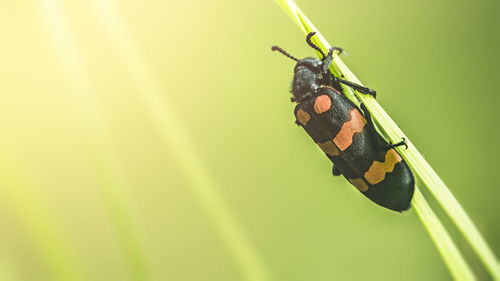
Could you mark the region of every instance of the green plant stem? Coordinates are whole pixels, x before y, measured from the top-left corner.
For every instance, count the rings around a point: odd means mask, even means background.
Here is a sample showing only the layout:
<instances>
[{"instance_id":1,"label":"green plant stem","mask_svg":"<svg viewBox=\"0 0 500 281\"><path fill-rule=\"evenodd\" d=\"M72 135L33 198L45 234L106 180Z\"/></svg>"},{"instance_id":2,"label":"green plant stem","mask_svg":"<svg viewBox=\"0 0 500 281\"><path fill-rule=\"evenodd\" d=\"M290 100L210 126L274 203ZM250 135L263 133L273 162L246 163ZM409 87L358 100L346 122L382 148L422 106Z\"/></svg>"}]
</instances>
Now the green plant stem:
<instances>
[{"instance_id":1,"label":"green plant stem","mask_svg":"<svg viewBox=\"0 0 500 281\"><path fill-rule=\"evenodd\" d=\"M404 157L413 170L415 174L437 199L440 204L456 225L467 240L495 280L500 280L500 270L497 259L471 220L458 202L437 174L418 151L408 138L373 97L361 94L357 92L353 93L350 88L345 88L346 95L353 100L359 100L364 103L370 112L384 134L394 143L400 141L403 137L407 140L408 146L408 150L402 150L398 147L398 152ZM315 30L318 34L312 39L316 44L325 51L331 46L328 43L292 0L277 0L280 5L296 22L302 29L305 34ZM336 75L343 74L346 80L363 85L343 62L338 55L338 53L334 53L334 59L330 69ZM423 197L416 195L422 199L413 201L416 210L426 210L417 204L425 202ZM449 256L450 253L445 253L441 252L446 262L450 258L443 255ZM415 194L420 194L418 190ZM428 223L423 221L424 224Z\"/></svg>"},{"instance_id":2,"label":"green plant stem","mask_svg":"<svg viewBox=\"0 0 500 281\"><path fill-rule=\"evenodd\" d=\"M500 280L500 271L496 257L470 218L445 184L408 138L390 117L375 99L358 93L357 97L363 102L386 135L392 142L398 142L403 138L407 139L408 149L397 148L399 153L404 157L414 172L421 180L424 186L428 188L464 236L495 280ZM361 83L341 60L337 55L333 60L347 80L360 84Z\"/></svg>"},{"instance_id":3,"label":"green plant stem","mask_svg":"<svg viewBox=\"0 0 500 281\"><path fill-rule=\"evenodd\" d=\"M423 224L444 260L447 266L454 278L454 280L475 280L475 277L463 258L458 249L440 221L430 207L417 186L416 185L414 197L412 202L418 216Z\"/></svg>"}]
</instances>

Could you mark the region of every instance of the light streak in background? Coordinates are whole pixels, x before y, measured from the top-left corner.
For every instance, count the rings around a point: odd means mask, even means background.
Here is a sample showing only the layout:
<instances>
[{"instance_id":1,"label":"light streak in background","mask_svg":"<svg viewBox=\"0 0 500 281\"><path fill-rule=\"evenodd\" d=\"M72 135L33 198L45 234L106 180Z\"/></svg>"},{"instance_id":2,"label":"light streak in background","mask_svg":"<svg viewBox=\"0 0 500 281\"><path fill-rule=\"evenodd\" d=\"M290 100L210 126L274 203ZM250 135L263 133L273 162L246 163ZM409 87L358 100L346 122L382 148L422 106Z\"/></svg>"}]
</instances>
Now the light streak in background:
<instances>
[{"instance_id":1,"label":"light streak in background","mask_svg":"<svg viewBox=\"0 0 500 281\"><path fill-rule=\"evenodd\" d=\"M104 119L100 110L98 101L91 95L97 91L93 89L75 39L69 27L69 22L65 19L61 0L40 0L43 21L50 36L65 73L70 81L73 88L72 94L74 95L75 104L80 111L83 122L89 134L88 143L100 177L100 188L109 209L111 223L114 227L130 272L132 279L141 281L151 279L147 261L135 225L132 220L123 195L121 189L126 186L125 177L116 153Z\"/></svg>"},{"instance_id":2,"label":"light streak in background","mask_svg":"<svg viewBox=\"0 0 500 281\"><path fill-rule=\"evenodd\" d=\"M0 142L0 197L3 210L13 214L2 214L13 218L16 222L23 230L24 234L33 245L36 254L42 265L52 280L70 281L82 281L86 280L82 269L76 258L68 240L63 234L62 230L53 218L49 209L32 191L38 186L31 181L29 176L22 168L10 151L12 149ZM13 279L19 275L15 273L13 268L7 268L8 272L0 272L0 280L6 280L3 278L10 277ZM5 268L0 267L0 270L5 271ZM22 268L16 268L18 272Z\"/></svg>"},{"instance_id":3,"label":"light streak in background","mask_svg":"<svg viewBox=\"0 0 500 281\"><path fill-rule=\"evenodd\" d=\"M268 280L268 274L256 251L217 189L214 181L207 171L202 161L196 152L195 148L187 134L176 117L177 115L165 99L163 90L155 80L153 75L148 68L139 51L135 46L124 22L122 22L110 0L93 0L92 2L98 17L106 32L108 37L117 50L120 57L125 65L131 80L135 84L144 104L156 122L166 145L172 146L174 155L186 180L207 215L211 220L222 239L232 254L247 280L258 281Z\"/></svg>"}]
</instances>

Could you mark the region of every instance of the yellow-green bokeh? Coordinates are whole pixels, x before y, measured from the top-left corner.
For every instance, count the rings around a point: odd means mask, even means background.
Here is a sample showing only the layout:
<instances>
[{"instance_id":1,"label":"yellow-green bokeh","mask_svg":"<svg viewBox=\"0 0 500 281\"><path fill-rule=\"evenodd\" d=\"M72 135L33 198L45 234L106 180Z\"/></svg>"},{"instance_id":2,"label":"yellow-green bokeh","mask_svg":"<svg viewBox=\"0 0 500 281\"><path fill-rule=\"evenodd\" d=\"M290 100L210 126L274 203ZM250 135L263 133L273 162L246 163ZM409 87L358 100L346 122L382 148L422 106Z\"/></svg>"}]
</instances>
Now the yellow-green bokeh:
<instances>
[{"instance_id":1,"label":"yellow-green bokeh","mask_svg":"<svg viewBox=\"0 0 500 281\"><path fill-rule=\"evenodd\" d=\"M269 50L276 43L298 57L313 55L301 32L274 1L121 1L3 0L0 4L0 280L258 280L450 280L449 273L413 210L403 214L392 213L368 201L343 179L331 177L331 164L295 124L288 92L294 62ZM366 85L377 90L379 102L419 148L460 201L496 253L500 252L498 217L500 193L496 176L500 173L498 142L500 135L498 111L500 100L497 83L500 42L497 17L498 5L495 1L303 1L297 3L331 43L342 47L349 53L345 61ZM457 242L481 280L488 276L463 240Z\"/></svg>"}]
</instances>

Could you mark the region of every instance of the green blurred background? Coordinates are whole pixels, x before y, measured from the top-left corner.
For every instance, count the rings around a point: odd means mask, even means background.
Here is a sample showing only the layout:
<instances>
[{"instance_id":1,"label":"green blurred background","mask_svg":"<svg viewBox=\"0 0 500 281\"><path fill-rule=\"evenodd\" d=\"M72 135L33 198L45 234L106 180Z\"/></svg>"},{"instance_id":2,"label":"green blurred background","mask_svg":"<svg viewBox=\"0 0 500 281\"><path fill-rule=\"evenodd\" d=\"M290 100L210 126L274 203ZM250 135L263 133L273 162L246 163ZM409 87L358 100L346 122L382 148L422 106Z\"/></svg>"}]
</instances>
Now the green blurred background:
<instances>
[{"instance_id":1,"label":"green blurred background","mask_svg":"<svg viewBox=\"0 0 500 281\"><path fill-rule=\"evenodd\" d=\"M276 43L298 57L314 55L299 29L273 1L123 1L1 0L0 13L0 280L339 280L448 280L452 277L413 210L400 215L372 204L342 178L331 177L331 164L295 124L289 90L294 62L269 50ZM498 1L353 1L301 1L297 3L330 42L344 48L349 56L344 60L365 84L377 90L379 101L418 147L465 208L494 251L500 253L498 166L498 109L499 42ZM488 280L485 271L454 228L449 229L480 278Z\"/></svg>"}]
</instances>

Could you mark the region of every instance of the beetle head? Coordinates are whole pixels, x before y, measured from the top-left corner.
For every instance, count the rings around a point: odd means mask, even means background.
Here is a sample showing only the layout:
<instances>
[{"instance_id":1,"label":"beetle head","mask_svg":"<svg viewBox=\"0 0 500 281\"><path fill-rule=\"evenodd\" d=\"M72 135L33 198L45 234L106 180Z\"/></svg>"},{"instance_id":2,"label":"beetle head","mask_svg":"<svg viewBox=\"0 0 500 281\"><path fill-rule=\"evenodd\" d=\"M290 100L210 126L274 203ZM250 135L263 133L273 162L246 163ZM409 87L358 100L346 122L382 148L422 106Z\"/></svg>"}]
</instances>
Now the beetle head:
<instances>
[{"instance_id":1,"label":"beetle head","mask_svg":"<svg viewBox=\"0 0 500 281\"><path fill-rule=\"evenodd\" d=\"M323 84L328 83L331 78L331 75L328 68L332 61L332 54L330 51L326 57L321 49L311 42L311 38L316 32L312 32L306 36L306 41L310 46L318 51L322 55L322 59L306 58L300 60L294 57L278 46L273 46L271 50L280 52L286 56L297 62L294 71L294 75L291 92L293 93L292 101L300 102L310 96Z\"/></svg>"},{"instance_id":2,"label":"beetle head","mask_svg":"<svg viewBox=\"0 0 500 281\"><path fill-rule=\"evenodd\" d=\"M324 77L322 72L322 68L323 62L318 59L309 58L305 58L298 61L294 69L294 74L291 91L293 95L292 101L300 101L311 95L321 86L321 82Z\"/></svg>"}]
</instances>

